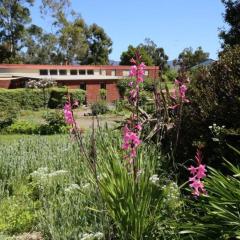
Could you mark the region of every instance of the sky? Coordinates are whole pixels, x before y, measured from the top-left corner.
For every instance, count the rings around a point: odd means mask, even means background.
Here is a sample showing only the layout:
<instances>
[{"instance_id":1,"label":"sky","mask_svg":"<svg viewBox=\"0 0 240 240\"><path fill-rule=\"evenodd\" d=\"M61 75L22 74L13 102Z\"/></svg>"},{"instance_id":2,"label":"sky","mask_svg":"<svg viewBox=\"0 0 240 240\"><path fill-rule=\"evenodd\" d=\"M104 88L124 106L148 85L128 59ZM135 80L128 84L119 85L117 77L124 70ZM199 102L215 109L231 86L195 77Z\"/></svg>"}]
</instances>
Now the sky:
<instances>
[{"instance_id":1,"label":"sky","mask_svg":"<svg viewBox=\"0 0 240 240\"><path fill-rule=\"evenodd\" d=\"M104 28L105 31L113 41L112 52L109 57L112 60L119 60L122 52L127 50L127 48L130 44L134 46L144 42L144 38L149 38L155 42L158 47L163 47L170 60L177 58L179 54L184 48L191 47L195 49L201 45L205 52L210 52L210 58L217 59L217 54L221 47L221 43L218 36L220 29L225 26L223 19L224 7L220 0L128 0L72 0L72 8L79 13L88 25L95 23ZM51 25L49 20L41 18L38 9L40 0L37 0L32 10L32 19L34 23L41 26L47 31L51 31Z\"/></svg>"}]
</instances>

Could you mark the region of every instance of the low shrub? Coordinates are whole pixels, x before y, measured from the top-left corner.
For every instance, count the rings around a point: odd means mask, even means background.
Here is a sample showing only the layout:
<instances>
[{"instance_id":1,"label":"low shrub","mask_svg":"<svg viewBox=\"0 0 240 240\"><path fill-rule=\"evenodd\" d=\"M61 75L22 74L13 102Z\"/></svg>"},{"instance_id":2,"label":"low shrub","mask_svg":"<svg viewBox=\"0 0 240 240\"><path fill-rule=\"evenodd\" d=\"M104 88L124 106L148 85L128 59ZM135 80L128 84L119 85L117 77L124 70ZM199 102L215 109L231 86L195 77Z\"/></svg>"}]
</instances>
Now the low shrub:
<instances>
[{"instance_id":1,"label":"low shrub","mask_svg":"<svg viewBox=\"0 0 240 240\"><path fill-rule=\"evenodd\" d=\"M95 117L95 115L103 114L107 113L108 109L108 107L105 101L102 101L95 103L91 105L91 109L92 113Z\"/></svg>"},{"instance_id":2,"label":"low shrub","mask_svg":"<svg viewBox=\"0 0 240 240\"><path fill-rule=\"evenodd\" d=\"M10 106L11 107L5 108L0 108L0 131L9 126L14 122L17 117L17 109Z\"/></svg>"},{"instance_id":3,"label":"low shrub","mask_svg":"<svg viewBox=\"0 0 240 240\"><path fill-rule=\"evenodd\" d=\"M6 128L6 130L7 133L16 134L39 134L40 128L40 126L42 125L38 124L23 120L19 120L15 122L10 126Z\"/></svg>"},{"instance_id":4,"label":"low shrub","mask_svg":"<svg viewBox=\"0 0 240 240\"><path fill-rule=\"evenodd\" d=\"M67 93L69 92L72 97L72 99L76 100L81 104L83 104L85 100L85 91L79 89L69 90L66 88L51 88L43 90L41 89L34 89L24 88L22 89L0 89L0 106L3 108L8 109L10 105L13 108L27 110L36 110L44 107L55 108L62 108L66 100Z\"/></svg>"},{"instance_id":5,"label":"low shrub","mask_svg":"<svg viewBox=\"0 0 240 240\"><path fill-rule=\"evenodd\" d=\"M40 126L39 133L44 135L47 134L48 134L66 133L68 129L68 128L65 122L64 116L62 111L61 110L57 110L53 112L48 112L43 115L44 120L45 118L46 124L43 124Z\"/></svg>"},{"instance_id":6,"label":"low shrub","mask_svg":"<svg viewBox=\"0 0 240 240\"><path fill-rule=\"evenodd\" d=\"M86 91L81 89L69 89L69 91L70 95L74 102L75 100L78 101L79 105L81 105L85 103L86 99Z\"/></svg>"}]
</instances>

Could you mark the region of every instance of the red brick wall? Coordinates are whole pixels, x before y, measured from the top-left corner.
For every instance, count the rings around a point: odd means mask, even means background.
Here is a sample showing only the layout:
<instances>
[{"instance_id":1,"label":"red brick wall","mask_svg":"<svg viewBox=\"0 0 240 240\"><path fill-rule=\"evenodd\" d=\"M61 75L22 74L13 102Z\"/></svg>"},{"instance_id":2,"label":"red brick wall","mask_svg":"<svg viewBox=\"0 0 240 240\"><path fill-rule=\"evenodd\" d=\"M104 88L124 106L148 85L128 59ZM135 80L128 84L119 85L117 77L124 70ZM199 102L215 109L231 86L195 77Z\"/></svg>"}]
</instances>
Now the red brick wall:
<instances>
[{"instance_id":1,"label":"red brick wall","mask_svg":"<svg viewBox=\"0 0 240 240\"><path fill-rule=\"evenodd\" d=\"M10 88L11 82L11 80L0 80L0 88L8 88L6 89Z\"/></svg>"},{"instance_id":2,"label":"red brick wall","mask_svg":"<svg viewBox=\"0 0 240 240\"><path fill-rule=\"evenodd\" d=\"M100 82L98 81L91 82L93 81L89 82L87 82L86 85L86 93L87 103L91 103L89 104L96 102L100 100Z\"/></svg>"},{"instance_id":3,"label":"red brick wall","mask_svg":"<svg viewBox=\"0 0 240 240\"><path fill-rule=\"evenodd\" d=\"M119 99L120 99L120 97L119 92L117 87L116 82L112 81L114 82L108 82L106 86L107 94L107 102L113 102Z\"/></svg>"}]
</instances>

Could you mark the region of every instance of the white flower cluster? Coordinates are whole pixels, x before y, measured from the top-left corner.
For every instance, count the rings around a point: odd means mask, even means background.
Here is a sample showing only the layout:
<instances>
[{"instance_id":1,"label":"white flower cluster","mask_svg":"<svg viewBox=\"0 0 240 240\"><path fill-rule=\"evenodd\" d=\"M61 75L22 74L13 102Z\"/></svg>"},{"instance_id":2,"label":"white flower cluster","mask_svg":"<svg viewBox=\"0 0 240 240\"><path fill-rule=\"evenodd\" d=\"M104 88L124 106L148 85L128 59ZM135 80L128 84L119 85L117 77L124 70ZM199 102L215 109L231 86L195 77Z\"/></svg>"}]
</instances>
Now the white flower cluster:
<instances>
[{"instance_id":1,"label":"white flower cluster","mask_svg":"<svg viewBox=\"0 0 240 240\"><path fill-rule=\"evenodd\" d=\"M104 236L103 233L99 232L95 233L89 233L89 234L87 233L83 234L80 240L96 240L103 239Z\"/></svg>"},{"instance_id":2,"label":"white flower cluster","mask_svg":"<svg viewBox=\"0 0 240 240\"><path fill-rule=\"evenodd\" d=\"M157 184L158 181L159 183L159 178L157 174L152 175L149 179L153 184Z\"/></svg>"},{"instance_id":3,"label":"white flower cluster","mask_svg":"<svg viewBox=\"0 0 240 240\"><path fill-rule=\"evenodd\" d=\"M213 141L219 141L218 137L222 135L220 134L222 134L224 129L225 129L225 128L224 124L223 126L219 126L215 123L214 122L212 126L209 126L209 128L214 136L215 136L213 139Z\"/></svg>"},{"instance_id":4,"label":"white flower cluster","mask_svg":"<svg viewBox=\"0 0 240 240\"><path fill-rule=\"evenodd\" d=\"M53 80L49 79L41 79L39 80L30 80L26 83L26 87L29 88L34 88L38 89L39 88L46 88L54 86L56 84Z\"/></svg>"},{"instance_id":5,"label":"white flower cluster","mask_svg":"<svg viewBox=\"0 0 240 240\"><path fill-rule=\"evenodd\" d=\"M64 189L66 193L67 192L72 192L77 191L81 189L79 185L77 184L72 184L70 185L66 188Z\"/></svg>"},{"instance_id":6,"label":"white flower cluster","mask_svg":"<svg viewBox=\"0 0 240 240\"><path fill-rule=\"evenodd\" d=\"M64 176L69 172L65 170L59 170L52 172L49 173L49 169L46 167L42 168L40 168L35 171L29 175L31 176L33 180L38 181L42 181L46 180L45 181L56 178L56 177L63 176Z\"/></svg>"}]
</instances>

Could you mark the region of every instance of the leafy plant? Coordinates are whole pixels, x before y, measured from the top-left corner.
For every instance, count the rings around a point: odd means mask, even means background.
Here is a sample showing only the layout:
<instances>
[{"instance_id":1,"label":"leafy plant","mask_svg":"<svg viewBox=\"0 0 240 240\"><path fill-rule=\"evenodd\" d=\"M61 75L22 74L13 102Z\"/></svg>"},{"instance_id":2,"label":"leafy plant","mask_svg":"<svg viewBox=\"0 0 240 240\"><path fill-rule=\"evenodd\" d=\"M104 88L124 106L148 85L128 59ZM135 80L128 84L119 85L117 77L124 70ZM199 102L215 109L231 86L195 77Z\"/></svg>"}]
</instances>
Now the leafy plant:
<instances>
[{"instance_id":1,"label":"leafy plant","mask_svg":"<svg viewBox=\"0 0 240 240\"><path fill-rule=\"evenodd\" d=\"M93 115L95 116L100 114L104 114L107 113L108 109L107 105L105 101L102 101L95 103L91 105L91 110Z\"/></svg>"}]
</instances>

